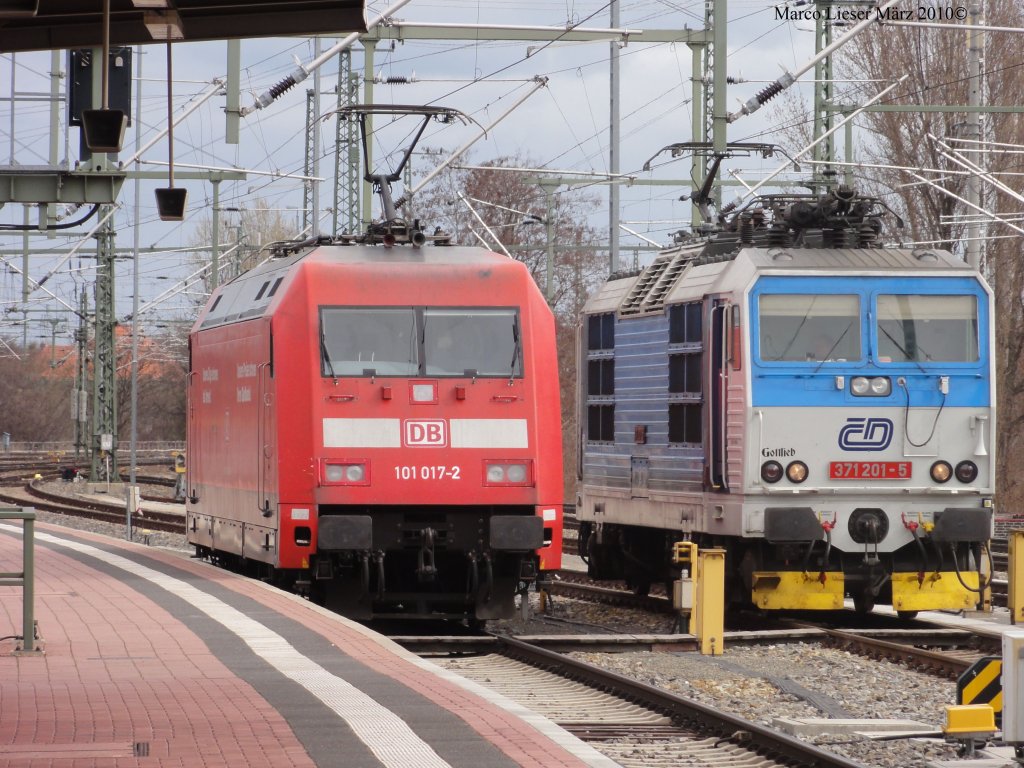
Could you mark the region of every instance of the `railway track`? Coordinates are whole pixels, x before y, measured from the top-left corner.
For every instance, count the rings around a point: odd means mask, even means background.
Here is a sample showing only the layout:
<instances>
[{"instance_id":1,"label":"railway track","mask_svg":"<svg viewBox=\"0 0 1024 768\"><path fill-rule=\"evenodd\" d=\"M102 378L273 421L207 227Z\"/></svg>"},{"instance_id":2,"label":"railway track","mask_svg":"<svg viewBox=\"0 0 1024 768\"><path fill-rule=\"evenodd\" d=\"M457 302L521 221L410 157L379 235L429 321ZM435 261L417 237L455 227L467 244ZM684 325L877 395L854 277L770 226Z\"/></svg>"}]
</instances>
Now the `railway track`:
<instances>
[{"instance_id":1,"label":"railway track","mask_svg":"<svg viewBox=\"0 0 1024 768\"><path fill-rule=\"evenodd\" d=\"M670 600L664 593L658 594L658 590L652 587L653 594L641 595L626 589L621 582L606 582L599 584L592 581L584 572L564 569L556 572L553 579L549 581L546 589L551 595L585 600L615 606L632 608L657 613L672 613L673 609Z\"/></svg>"},{"instance_id":2,"label":"railway track","mask_svg":"<svg viewBox=\"0 0 1024 768\"><path fill-rule=\"evenodd\" d=\"M831 645L872 659L892 661L930 674L956 679L982 657L1001 654L1000 640L968 631L916 622L916 627L908 628L903 620L879 616L878 626L858 629L833 627L834 617L830 615L827 621L796 621L786 617L774 618L759 617L754 623L761 623L766 631L760 633L726 632L725 644L769 642L805 641L817 638ZM560 571L559 579L551 583L550 588L553 594L611 605L661 613L673 613L668 597L653 595L639 596L624 590L595 585L580 572ZM640 636L633 641L638 651L644 646L653 649L659 644L658 640ZM676 638L665 638L663 642L672 644L675 650L690 650L688 644ZM805 630L807 634L790 636L784 631L785 626ZM606 650L625 650L624 642L606 643ZM851 613L850 619L864 618ZM567 643L558 643L559 647L565 648Z\"/></svg>"},{"instance_id":3,"label":"railway track","mask_svg":"<svg viewBox=\"0 0 1024 768\"><path fill-rule=\"evenodd\" d=\"M794 622L795 626L818 629L823 633L829 645L877 660L886 660L901 664L923 672L956 680L976 662L986 656L1001 655L1001 641L997 638L991 638L967 632L949 633L943 640L938 642L935 627L918 630L904 630L888 639L872 635L870 630L855 631L823 627L808 622ZM936 644L943 646L941 651L933 649Z\"/></svg>"},{"instance_id":4,"label":"railway track","mask_svg":"<svg viewBox=\"0 0 1024 768\"><path fill-rule=\"evenodd\" d=\"M120 500L107 503L97 500L85 500L66 495L50 493L39 488L35 482L26 482L23 477L41 474L43 481L56 479L60 467L46 465L41 470L39 461L29 462L0 462L0 502L23 506L27 500L20 494L4 493L2 489L17 485L31 497L31 504L40 510L118 524L124 522L124 506ZM659 585L654 586L652 595L633 595L622 588L595 585L577 571L561 570L550 586L551 594L670 614L672 609L668 597L659 594ZM183 514L146 510L138 524L155 531L185 534ZM571 506L566 505L570 511L565 516L566 534L563 543L564 554L574 554L578 528ZM1006 579L995 579L992 584L993 605L1004 607L1008 605L1008 588ZM136 479L139 484L173 487L176 480L162 476L137 474ZM993 541L993 556L996 569L1006 566L1006 542ZM170 503L174 500L168 496L145 494L142 500ZM145 463L162 464L166 459L159 458Z\"/></svg>"},{"instance_id":5,"label":"railway track","mask_svg":"<svg viewBox=\"0 0 1024 768\"><path fill-rule=\"evenodd\" d=\"M41 511L117 524L125 524L125 503L119 500L106 502L53 493L40 488L36 480L15 484L15 491L10 477L3 477L0 481L0 501L17 506L31 506ZM153 531L181 534L185 534L184 506L181 512L166 512L150 509L134 516L133 525Z\"/></svg>"},{"instance_id":6,"label":"railway track","mask_svg":"<svg viewBox=\"0 0 1024 768\"><path fill-rule=\"evenodd\" d=\"M711 767L741 765L800 768L863 768L863 765L770 728L615 673L518 640L494 636L491 651L483 655L450 655L461 652L450 649L447 655L432 660L547 717L626 768L690 765Z\"/></svg>"}]
</instances>

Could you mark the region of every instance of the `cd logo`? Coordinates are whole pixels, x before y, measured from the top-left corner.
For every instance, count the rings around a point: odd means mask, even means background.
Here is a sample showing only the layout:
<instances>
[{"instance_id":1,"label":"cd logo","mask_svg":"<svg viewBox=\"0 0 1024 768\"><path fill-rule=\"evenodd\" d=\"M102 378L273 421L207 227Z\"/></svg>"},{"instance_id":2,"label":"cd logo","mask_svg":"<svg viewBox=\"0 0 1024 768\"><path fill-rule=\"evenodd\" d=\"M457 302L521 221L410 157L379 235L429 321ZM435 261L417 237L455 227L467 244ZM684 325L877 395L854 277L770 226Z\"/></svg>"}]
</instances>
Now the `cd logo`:
<instances>
[{"instance_id":1,"label":"cd logo","mask_svg":"<svg viewBox=\"0 0 1024 768\"><path fill-rule=\"evenodd\" d=\"M869 418L856 417L847 419L846 425L839 432L838 445L843 451L878 451L885 450L889 446L893 436L894 430L893 422L888 418L874 417Z\"/></svg>"}]
</instances>

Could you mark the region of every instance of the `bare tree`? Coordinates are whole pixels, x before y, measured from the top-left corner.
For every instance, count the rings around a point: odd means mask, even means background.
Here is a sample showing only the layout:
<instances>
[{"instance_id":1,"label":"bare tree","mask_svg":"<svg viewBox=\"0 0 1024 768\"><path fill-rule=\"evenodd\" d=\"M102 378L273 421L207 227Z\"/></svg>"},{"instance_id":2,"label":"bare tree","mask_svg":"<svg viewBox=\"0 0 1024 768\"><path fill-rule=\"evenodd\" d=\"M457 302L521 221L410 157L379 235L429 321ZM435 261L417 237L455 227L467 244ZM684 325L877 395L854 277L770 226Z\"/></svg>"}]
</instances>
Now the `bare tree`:
<instances>
[{"instance_id":1,"label":"bare tree","mask_svg":"<svg viewBox=\"0 0 1024 768\"><path fill-rule=\"evenodd\" d=\"M0 378L3 382L0 393L0 431L8 432L14 441L57 441L70 439L73 433L71 406L73 391L73 372L68 376L66 368L51 368L49 346L31 345L26 349L15 347L20 359L11 356L0 359Z\"/></svg>"},{"instance_id":2,"label":"bare tree","mask_svg":"<svg viewBox=\"0 0 1024 768\"><path fill-rule=\"evenodd\" d=\"M219 267L219 277L221 282L242 273L256 265L261 249L269 243L297 237L294 224L287 219L281 211L271 209L265 200L258 197L253 206L239 209L237 221L230 226L223 220L220 225L220 249L223 254L232 249ZM198 219L189 244L195 249L193 262L198 270L210 263L213 238L213 223L211 215ZM211 287L210 272L202 278L208 295Z\"/></svg>"},{"instance_id":3,"label":"bare tree","mask_svg":"<svg viewBox=\"0 0 1024 768\"><path fill-rule=\"evenodd\" d=\"M185 439L187 352L188 323L176 323L154 335L145 335L140 339L137 382L138 392L137 436L140 441L181 441ZM130 431L131 363L129 336L125 335L119 342L117 352L118 434L125 439Z\"/></svg>"},{"instance_id":4,"label":"bare tree","mask_svg":"<svg viewBox=\"0 0 1024 768\"><path fill-rule=\"evenodd\" d=\"M493 250L507 249L512 257L524 262L542 290L546 289L548 261L547 226L549 218L546 192L528 174L510 169L534 166L530 159L517 154L488 161L473 169L450 169L441 174L430 188L415 198L416 214L425 221L452 234L456 243L482 245ZM601 241L599 233L586 224L586 216L597 208L598 202L594 196L578 191L564 191L552 194L551 220L553 232L552 286L550 302L555 313L574 317L586 295L604 276L605 258L597 256L594 246Z\"/></svg>"}]
</instances>

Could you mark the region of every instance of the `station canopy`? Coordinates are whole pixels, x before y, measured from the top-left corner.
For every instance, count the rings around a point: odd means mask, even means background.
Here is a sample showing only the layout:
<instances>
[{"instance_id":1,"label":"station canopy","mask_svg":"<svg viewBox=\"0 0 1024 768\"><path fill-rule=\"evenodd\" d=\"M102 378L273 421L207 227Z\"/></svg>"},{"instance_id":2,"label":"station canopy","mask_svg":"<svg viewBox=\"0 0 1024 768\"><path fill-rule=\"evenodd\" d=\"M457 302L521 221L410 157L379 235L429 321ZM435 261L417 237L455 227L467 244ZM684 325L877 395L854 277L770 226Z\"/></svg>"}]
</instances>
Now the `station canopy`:
<instances>
[{"instance_id":1,"label":"station canopy","mask_svg":"<svg viewBox=\"0 0 1024 768\"><path fill-rule=\"evenodd\" d=\"M151 43L168 39L190 41L296 35L337 35L366 31L363 0L110 0L110 46L119 46ZM98 48L103 44L103 0L0 0L0 53L40 50Z\"/></svg>"}]
</instances>

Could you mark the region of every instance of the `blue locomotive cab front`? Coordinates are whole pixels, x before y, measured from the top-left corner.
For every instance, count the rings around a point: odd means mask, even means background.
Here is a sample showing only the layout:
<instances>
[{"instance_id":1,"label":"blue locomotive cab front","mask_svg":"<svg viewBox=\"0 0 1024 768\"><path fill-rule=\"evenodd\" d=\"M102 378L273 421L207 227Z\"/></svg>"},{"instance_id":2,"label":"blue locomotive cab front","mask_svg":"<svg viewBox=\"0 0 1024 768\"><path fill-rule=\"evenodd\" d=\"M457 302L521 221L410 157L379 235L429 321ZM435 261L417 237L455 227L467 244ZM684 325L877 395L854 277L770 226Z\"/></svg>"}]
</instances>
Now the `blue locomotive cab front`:
<instances>
[{"instance_id":1,"label":"blue locomotive cab front","mask_svg":"<svg viewBox=\"0 0 1024 768\"><path fill-rule=\"evenodd\" d=\"M903 613L934 609L969 609L983 601L990 561L986 554L992 523L991 497L994 491L994 389L991 293L977 273L945 253L885 250L888 269L814 269L799 273L766 269L752 281L745 302L749 314L750 396L745 468L744 530L748 540L746 575L754 604L767 609L840 609L848 596L861 611L883 602Z\"/></svg>"}]
</instances>

